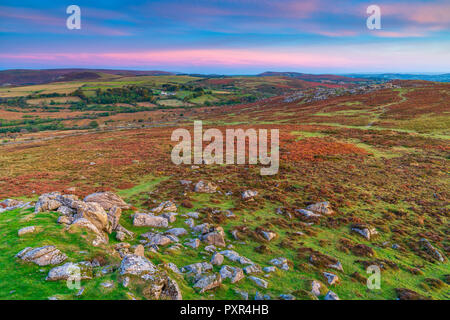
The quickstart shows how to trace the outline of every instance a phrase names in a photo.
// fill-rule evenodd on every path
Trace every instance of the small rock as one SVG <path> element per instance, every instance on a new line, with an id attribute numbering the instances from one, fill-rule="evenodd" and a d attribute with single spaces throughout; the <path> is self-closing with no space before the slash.
<path id="1" fill-rule="evenodd" d="M 268 288 L 268 283 L 267 281 L 257 277 L 253 276 L 249 276 L 249 280 L 250 279 L 258 286 L 264 288 Z"/>
<path id="2" fill-rule="evenodd" d="M 336 283 L 337 283 L 338 279 L 339 280 L 337 275 L 331 273 L 325 272 L 323 272 L 323 276 L 324 275 L 328 282 L 328 284 L 332 285 Z"/>
<path id="3" fill-rule="evenodd" d="M 35 226 L 31 226 L 22 228 L 18 231 L 18 235 L 19 237 L 25 235 L 25 234 L 34 233 L 36 230 Z"/>
<path id="4" fill-rule="evenodd" d="M 222 265 L 222 264 L 224 260 L 224 256 L 218 252 L 216 252 L 212 257 L 210 262 L 211 262 L 212 265 Z"/>
<path id="5" fill-rule="evenodd" d="M 328 291 L 328 292 L 324 298 L 324 300 L 340 300 L 337 294 L 331 291 Z"/>

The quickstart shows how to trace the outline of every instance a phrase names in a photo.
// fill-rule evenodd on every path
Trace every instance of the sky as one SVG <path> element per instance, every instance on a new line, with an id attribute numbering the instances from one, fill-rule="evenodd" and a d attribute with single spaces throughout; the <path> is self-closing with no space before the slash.
<path id="1" fill-rule="evenodd" d="M 0 69 L 34 68 L 102 68 L 156 70 L 191 73 L 226 74 L 253 74 L 266 71 L 292 71 L 308 73 L 378 73 L 384 72 L 413 73 L 450 73 L 450 0 L 308 0 L 188 0 L 140 1 L 98 0 L 94 1 L 76 0 L 0 0 Z M 81 10 L 81 29 L 68 30 L 66 8 L 71 5 L 78 5 Z M 367 7 L 371 5 L 378 5 L 381 11 L 381 29 L 370 30 L 365 23 L 368 18 Z"/>

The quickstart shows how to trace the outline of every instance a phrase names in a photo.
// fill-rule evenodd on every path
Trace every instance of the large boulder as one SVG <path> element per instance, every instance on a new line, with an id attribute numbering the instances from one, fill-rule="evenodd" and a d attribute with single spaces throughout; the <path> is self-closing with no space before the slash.
<path id="1" fill-rule="evenodd" d="M 67 259 L 67 256 L 54 246 L 53 245 L 46 246 L 35 248 L 28 247 L 19 252 L 16 257 L 26 261 L 32 262 L 41 266 L 52 265 L 57 265 L 63 262 Z"/>
<path id="2" fill-rule="evenodd" d="M 153 214 L 141 213 L 137 213 L 134 215 L 133 224 L 134 226 L 138 226 L 159 227 L 168 227 L 168 220 L 163 217 L 157 216 L 151 215 Z"/>
<path id="3" fill-rule="evenodd" d="M 113 208 L 113 207 L 117 207 L 121 209 L 127 209 L 130 207 L 129 206 L 124 200 L 114 193 L 109 191 L 105 191 L 107 192 L 100 192 L 91 194 L 85 197 L 84 200 L 86 202 L 94 202 L 100 204 L 100 205 L 103 209 L 107 211 Z"/>

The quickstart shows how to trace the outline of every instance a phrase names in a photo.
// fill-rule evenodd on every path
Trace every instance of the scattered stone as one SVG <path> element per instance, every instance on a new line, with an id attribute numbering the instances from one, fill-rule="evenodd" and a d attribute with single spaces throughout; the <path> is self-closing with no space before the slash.
<path id="1" fill-rule="evenodd" d="M 169 223 L 172 223 L 176 221 L 176 219 L 177 213 L 175 212 L 166 212 L 161 215 L 161 216 L 168 220 Z"/>
<path id="2" fill-rule="evenodd" d="M 198 225 L 194 227 L 194 225 L 192 228 L 194 232 L 198 232 L 204 234 L 209 232 L 210 231 L 210 227 L 208 223 L 205 223 Z M 194 221 L 191 218 L 192 222 Z"/>
<path id="3" fill-rule="evenodd" d="M 186 229 L 182 228 L 174 228 L 167 230 L 166 233 L 171 234 L 178 237 L 181 236 L 186 235 L 187 233 Z"/>
<path id="4" fill-rule="evenodd" d="M 136 255 L 130 254 L 125 256 L 120 265 L 119 272 L 122 276 L 127 274 L 140 276 L 146 273 L 154 274 L 157 270 L 156 267 L 151 261 L 144 257 Z"/>
<path id="5" fill-rule="evenodd" d="M 165 235 L 158 233 L 148 232 L 140 235 L 148 240 L 146 246 L 151 246 L 155 245 L 160 246 L 164 246 L 169 244 L 172 243 L 172 239 Z"/>
<path id="6" fill-rule="evenodd" d="M 269 231 L 265 231 L 261 230 L 260 232 L 263 237 L 267 240 L 270 241 L 276 237 L 278 235 L 274 232 Z"/>
<path id="7" fill-rule="evenodd" d="M 244 270 L 247 275 L 250 274 L 254 274 L 261 273 L 262 271 L 261 267 L 256 264 L 252 264 L 243 268 L 245 269 Z"/>
<path id="8" fill-rule="evenodd" d="M 213 245 L 217 247 L 225 247 L 226 245 L 224 237 L 223 229 L 215 231 L 202 235 L 202 238 L 201 236 L 202 241 L 210 245 Z"/>
<path id="9" fill-rule="evenodd" d="M 196 281 L 193 287 L 199 289 L 200 289 L 199 293 L 203 293 L 206 291 L 220 286 L 222 282 L 222 280 L 220 274 L 210 274 L 208 275 L 200 276 Z"/>
<path id="10" fill-rule="evenodd" d="M 46 246 L 35 248 L 28 247 L 19 252 L 16 257 L 26 261 L 32 262 L 41 266 L 52 265 L 56 265 L 64 262 L 68 257 L 54 246 L 50 245 Z"/>
<path id="11" fill-rule="evenodd" d="M 191 218 L 196 219 L 200 218 L 199 217 L 199 212 L 188 212 L 186 215 Z"/>
<path id="12" fill-rule="evenodd" d="M 22 228 L 18 231 L 18 235 L 19 237 L 25 235 L 25 234 L 34 233 L 36 230 L 35 226 L 31 226 Z"/>
<path id="13" fill-rule="evenodd" d="M 375 228 L 365 224 L 353 224 L 351 228 L 352 231 L 357 233 L 359 234 L 368 240 L 372 239 L 370 238 L 372 237 L 378 234 L 378 233 Z"/>
<path id="14" fill-rule="evenodd" d="M 324 298 L 324 300 L 340 300 L 340 299 L 337 294 L 332 291 L 328 291 Z"/>
<path id="15" fill-rule="evenodd" d="M 181 271 L 184 273 L 189 273 L 200 274 L 213 269 L 213 267 L 210 263 L 206 262 L 198 262 L 200 263 L 196 263 L 185 266 L 181 268 Z"/>
<path id="16" fill-rule="evenodd" d="M 241 256 L 236 252 L 232 250 L 223 250 L 225 251 L 221 251 L 220 253 L 230 260 L 234 262 L 238 262 L 241 264 L 245 264 L 254 265 L 254 263 L 249 259 L 245 257 Z"/>
<path id="17" fill-rule="evenodd" d="M 295 297 L 293 295 L 289 294 L 282 294 L 278 297 L 282 300 L 295 300 Z"/>
<path id="18" fill-rule="evenodd" d="M 220 273 L 221 278 L 224 279 L 229 278 L 231 281 L 231 283 L 235 283 L 239 281 L 244 278 L 244 274 L 242 269 L 237 267 L 233 267 L 226 265 L 221 268 Z"/>
<path id="19" fill-rule="evenodd" d="M 144 257 L 144 255 L 145 249 L 143 245 L 140 244 L 136 246 L 134 250 L 134 255 L 135 255 L 139 256 Z"/>
<path id="20" fill-rule="evenodd" d="M 320 202 L 307 206 L 306 208 L 307 210 L 312 211 L 316 213 L 328 215 L 333 214 L 333 210 L 331 208 L 331 204 L 330 206 L 329 202 Z"/>
<path id="21" fill-rule="evenodd" d="M 72 217 L 61 215 L 63 216 L 59 216 L 57 220 L 57 223 L 62 224 L 64 224 L 69 225 L 73 223 L 73 219 Z"/>
<path id="22" fill-rule="evenodd" d="M 61 266 L 58 266 L 50 270 L 46 279 L 47 281 L 51 281 L 66 280 L 70 278 L 74 279 L 77 278 L 81 280 L 92 279 L 93 277 L 91 264 L 88 262 L 84 262 L 76 263 L 68 262 Z"/>
<path id="23" fill-rule="evenodd" d="M 153 213 L 170 212 L 176 212 L 177 210 L 176 204 L 169 200 L 170 201 L 165 201 L 163 202 L 157 207 L 153 209 L 152 210 Z"/>
<path id="24" fill-rule="evenodd" d="M 269 263 L 274 265 L 281 269 L 286 271 L 289 270 L 289 267 L 287 258 L 281 257 L 277 258 L 276 258 L 269 261 Z"/>
<path id="25" fill-rule="evenodd" d="M 201 180 L 195 185 L 194 191 L 198 193 L 212 193 L 216 192 L 217 186 L 210 182 L 209 182 Z"/>
<path id="26" fill-rule="evenodd" d="M 268 288 L 268 283 L 267 281 L 257 277 L 253 276 L 249 276 L 249 280 L 250 279 L 258 286 L 264 288 Z"/>
<path id="27" fill-rule="evenodd" d="M 237 289 L 234 289 L 234 292 L 237 294 L 241 296 L 242 300 L 247 300 L 249 299 L 249 295 L 248 292 Z"/>
<path id="28" fill-rule="evenodd" d="M 105 288 L 112 288 L 114 285 L 114 283 L 110 281 L 106 281 L 108 282 L 102 282 L 100 285 Z"/>
<path id="29" fill-rule="evenodd" d="M 163 217 L 157 216 L 153 216 L 152 214 L 142 213 L 137 213 L 134 215 L 133 224 L 134 226 L 138 226 L 161 227 L 168 227 L 168 220 Z"/>
<path id="30" fill-rule="evenodd" d="M 64 216 L 66 216 L 70 217 L 76 213 L 77 212 L 73 209 L 67 206 L 60 206 L 57 211 L 59 213 Z"/>
<path id="31" fill-rule="evenodd" d="M 212 257 L 210 263 L 213 265 L 222 265 L 222 264 L 224 260 L 224 256 L 218 252 L 216 252 Z"/>
<path id="32" fill-rule="evenodd" d="M 295 209 L 295 212 L 299 213 L 306 217 L 306 218 L 310 218 L 319 217 L 321 216 L 321 214 L 315 213 L 311 211 L 303 209 Z"/>
<path id="33" fill-rule="evenodd" d="M 253 198 L 258 195 L 258 192 L 253 190 L 247 190 L 243 192 L 242 191 L 241 198 L 244 200 L 248 200 Z"/>
<path id="34" fill-rule="evenodd" d="M 190 219 L 185 220 L 185 224 L 189 226 L 190 228 L 194 228 L 194 226 L 195 224 L 193 219 L 192 218 L 188 218 Z"/>
<path id="35" fill-rule="evenodd" d="M 327 280 L 328 282 L 328 284 L 332 285 L 336 283 L 339 279 L 337 275 L 331 273 L 325 272 L 323 272 L 323 274 Z"/>
<path id="36" fill-rule="evenodd" d="M 191 239 L 191 240 L 185 243 L 185 245 L 191 247 L 195 249 L 199 247 L 200 245 L 200 240 L 197 238 L 193 239 Z"/>
<path id="37" fill-rule="evenodd" d="M 422 238 L 421 240 L 420 238 L 420 243 L 427 252 L 436 260 L 443 262 L 445 261 L 444 256 L 431 244 L 428 239 L 424 238 Z"/>
<path id="38" fill-rule="evenodd" d="M 272 273 L 276 271 L 276 267 L 272 266 L 268 267 L 264 267 L 263 270 L 264 272 L 268 273 Z"/>
<path id="39" fill-rule="evenodd" d="M 311 293 L 317 297 L 321 295 L 320 289 L 321 287 L 321 283 L 315 280 L 314 279 L 311 283 Z"/>

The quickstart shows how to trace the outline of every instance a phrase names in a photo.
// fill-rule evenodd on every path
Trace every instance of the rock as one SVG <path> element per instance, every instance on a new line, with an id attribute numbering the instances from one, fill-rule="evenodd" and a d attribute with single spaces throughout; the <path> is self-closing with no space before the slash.
<path id="1" fill-rule="evenodd" d="M 338 282 L 339 279 L 337 275 L 331 273 L 325 272 L 323 272 L 323 274 L 327 280 L 329 285 L 332 285 Z"/>
<path id="2" fill-rule="evenodd" d="M 194 190 L 195 192 L 200 193 L 212 193 L 216 192 L 217 186 L 210 182 L 209 182 L 201 180 L 195 185 Z"/>
<path id="3" fill-rule="evenodd" d="M 186 186 L 191 184 L 193 182 L 190 180 L 179 180 L 180 184 Z"/>
<path id="4" fill-rule="evenodd" d="M 276 266 L 281 269 L 286 271 L 289 270 L 289 267 L 287 258 L 281 257 L 270 260 L 269 263 L 270 263 Z"/>
<path id="5" fill-rule="evenodd" d="M 249 295 L 248 292 L 237 289 L 234 289 L 234 292 L 237 294 L 241 296 L 242 300 L 247 300 L 249 299 Z"/>
<path id="6" fill-rule="evenodd" d="M 133 224 L 134 226 L 138 226 L 161 227 L 168 227 L 168 220 L 162 217 L 158 216 L 154 216 L 150 214 L 142 213 L 137 213 L 134 215 Z"/>
<path id="7" fill-rule="evenodd" d="M 85 280 L 86 279 L 93 279 L 92 267 L 89 262 L 84 262 L 76 263 L 68 262 L 61 266 L 58 266 L 50 270 L 46 279 L 48 281 L 66 280 L 70 278 L 73 279 Z"/>
<path id="8" fill-rule="evenodd" d="M 135 275 L 140 276 L 147 273 L 153 274 L 157 271 L 156 267 L 151 261 L 144 257 L 136 255 L 130 254 L 125 256 L 120 265 L 119 272 L 122 275 Z"/>
<path id="9" fill-rule="evenodd" d="M 248 200 L 252 198 L 253 198 L 258 195 L 258 192 L 253 190 L 247 190 L 243 192 L 242 191 L 241 198 L 244 200 Z"/>
<path id="10" fill-rule="evenodd" d="M 325 295 L 324 300 L 340 300 L 337 294 L 332 291 L 327 291 L 329 292 Z"/>
<path id="11" fill-rule="evenodd" d="M 97 203 L 93 202 L 85 203 L 80 201 L 76 201 L 74 205 L 77 211 L 76 218 L 77 219 L 83 218 L 88 220 L 100 231 L 104 231 L 110 233 L 111 231 L 110 224 L 109 226 L 108 216 L 105 210 Z"/>
<path id="12" fill-rule="evenodd" d="M 188 212 L 186 215 L 191 218 L 196 219 L 200 218 L 199 217 L 199 212 Z"/>
<path id="13" fill-rule="evenodd" d="M 306 208 L 307 210 L 312 211 L 316 213 L 328 215 L 332 214 L 333 212 L 329 203 L 330 202 L 320 202 L 307 206 Z"/>
<path id="14" fill-rule="evenodd" d="M 270 241 L 276 237 L 278 235 L 274 232 L 261 230 L 260 232 L 263 237 L 267 240 Z"/>
<path id="15" fill-rule="evenodd" d="M 122 213 L 122 209 L 121 208 L 117 206 L 112 206 L 107 214 L 107 216 L 111 230 L 117 230 L 118 227 L 120 223 L 120 218 Z"/>
<path id="16" fill-rule="evenodd" d="M 200 263 L 196 263 L 185 266 L 181 268 L 181 271 L 184 272 L 198 274 L 200 274 L 213 269 L 213 267 L 210 263 L 206 262 L 202 262 Z"/>
<path id="17" fill-rule="evenodd" d="M 94 233 L 96 236 L 92 243 L 95 246 L 99 246 L 99 245 L 108 243 L 109 239 L 105 232 L 98 230 L 98 228 L 87 219 L 83 218 L 78 218 L 70 225 L 69 229 L 72 229 L 77 227 L 86 229 Z"/>
<path id="18" fill-rule="evenodd" d="M 278 297 L 282 300 L 295 300 L 295 297 L 293 295 L 289 294 L 282 294 Z"/>
<path id="19" fill-rule="evenodd" d="M 439 262 L 444 262 L 445 260 L 444 256 L 430 243 L 428 239 L 424 238 L 420 238 L 420 243 L 425 250 L 436 260 L 441 261 Z"/>
<path id="20" fill-rule="evenodd" d="M 250 279 L 258 286 L 264 288 L 268 288 L 268 283 L 267 281 L 257 277 L 253 276 L 249 276 L 249 280 Z"/>
<path id="21" fill-rule="evenodd" d="M 178 237 L 181 236 L 188 234 L 187 233 L 186 229 L 182 228 L 173 228 L 168 230 L 165 232 L 176 236 Z"/>
<path id="22" fill-rule="evenodd" d="M 295 212 L 299 213 L 306 217 L 306 218 L 310 218 L 319 217 L 321 216 L 321 214 L 315 213 L 311 211 L 303 209 L 295 209 Z"/>
<path id="23" fill-rule="evenodd" d="M 169 200 L 170 201 L 165 201 L 163 202 L 157 207 L 153 209 L 152 210 L 153 213 L 170 212 L 176 212 L 177 210 L 176 204 Z"/>
<path id="24" fill-rule="evenodd" d="M 34 233 L 36 230 L 35 226 L 30 226 L 22 228 L 18 231 L 18 235 L 19 237 L 25 235 L 25 234 Z"/>
<path id="25" fill-rule="evenodd" d="M 28 202 L 25 203 L 25 202 L 19 200 L 11 199 L 6 199 L 0 202 L 0 213 L 20 208 L 27 208 L 31 207 L 30 203 Z"/>
<path id="26" fill-rule="evenodd" d="M 165 265 L 168 269 L 169 269 L 178 274 L 181 274 L 181 271 L 180 270 L 174 263 L 170 262 Z"/>
<path id="27" fill-rule="evenodd" d="M 48 211 L 53 211 L 58 209 L 62 204 L 58 200 L 61 195 L 61 193 L 57 192 L 51 192 L 53 193 L 49 193 L 41 195 L 35 205 L 35 213 L 43 212 Z"/>
<path id="28" fill-rule="evenodd" d="M 271 300 L 271 296 L 267 294 L 266 295 L 262 295 L 259 291 L 256 291 L 255 295 L 254 300 Z"/>
<path id="29" fill-rule="evenodd" d="M 208 223 L 205 223 L 198 225 L 194 227 L 194 225 L 192 228 L 194 232 L 198 232 L 204 234 L 208 233 L 210 231 L 210 227 Z"/>
<path id="30" fill-rule="evenodd" d="M 168 220 L 168 223 L 172 223 L 176 221 L 176 219 L 177 213 L 175 212 L 164 212 L 161 216 Z"/>
<path id="31" fill-rule="evenodd" d="M 204 246 L 206 247 L 204 248 L 206 252 L 214 253 L 215 252 L 217 248 L 213 245 L 206 245 L 208 246 Z"/>
<path id="32" fill-rule="evenodd" d="M 100 283 L 101 286 L 105 288 L 112 288 L 114 285 L 115 284 L 111 281 L 106 281 L 108 282 L 104 282 Z"/>
<path id="33" fill-rule="evenodd" d="M 167 281 L 162 290 L 160 295 L 160 299 L 167 300 L 182 300 L 182 294 L 180 289 L 178 285 L 174 280 L 169 277 L 167 277 Z"/>
<path id="34" fill-rule="evenodd" d="M 204 275 L 199 277 L 196 281 L 193 287 L 201 290 L 198 292 L 202 293 L 206 291 L 220 286 L 222 282 L 222 280 L 220 274 L 211 274 L 207 275 Z"/>
<path id="35" fill-rule="evenodd" d="M 202 241 L 210 245 L 213 245 L 217 247 L 225 247 L 226 245 L 223 233 L 223 230 L 222 232 L 218 231 L 213 231 L 202 236 Z"/>
<path id="36" fill-rule="evenodd" d="M 276 267 L 272 266 L 270 267 L 265 267 L 264 266 L 263 271 L 267 273 L 272 273 L 276 271 Z"/>
<path id="37" fill-rule="evenodd" d="M 397 294 L 398 298 L 398 300 L 427 300 L 429 299 L 420 294 L 412 290 L 404 288 L 396 288 L 395 290 Z"/>
<path id="38" fill-rule="evenodd" d="M 311 293 L 317 297 L 320 296 L 321 292 L 320 293 L 321 284 L 320 282 L 313 280 L 311 283 Z"/>
<path id="39" fill-rule="evenodd" d="M 351 228 L 352 231 L 357 233 L 361 235 L 368 240 L 370 240 L 374 235 L 378 234 L 378 233 L 375 228 L 365 224 L 353 224 Z"/>
<path id="40" fill-rule="evenodd" d="M 86 202 L 94 202 L 99 204 L 103 209 L 107 211 L 113 208 L 114 207 L 116 207 L 120 209 L 129 209 L 129 206 L 124 200 L 114 193 L 109 191 L 105 191 L 107 192 L 100 192 L 91 194 L 85 197 L 84 200 Z"/>
<path id="41" fill-rule="evenodd" d="M 197 238 L 193 239 L 192 239 L 185 243 L 185 245 L 191 247 L 195 249 L 199 247 L 200 245 L 200 240 Z"/>
<path id="42" fill-rule="evenodd" d="M 254 274 L 261 273 L 262 271 L 261 267 L 255 264 L 251 264 L 251 265 L 244 267 L 244 270 L 247 275 L 250 274 Z"/>
<path id="43" fill-rule="evenodd" d="M 57 223 L 62 224 L 64 224 L 69 225 L 73 223 L 73 218 L 68 216 L 62 215 L 63 216 L 59 216 L 57 220 Z"/>
<path id="44" fill-rule="evenodd" d="M 73 209 L 67 206 L 60 206 L 57 211 L 59 213 L 64 216 L 70 217 L 76 213 L 77 212 Z"/>
<path id="45" fill-rule="evenodd" d="M 213 265 L 222 265 L 222 264 L 224 260 L 224 256 L 218 252 L 214 253 L 211 259 L 210 263 Z"/>
<path id="46" fill-rule="evenodd" d="M 162 234 L 150 232 L 148 232 L 140 235 L 148 240 L 148 243 L 145 245 L 148 246 L 156 245 L 159 246 L 164 246 L 169 244 L 172 243 L 172 240 L 168 237 Z"/>
<path id="47" fill-rule="evenodd" d="M 253 265 L 254 263 L 249 259 L 245 257 L 241 256 L 236 252 L 232 250 L 223 250 L 225 251 L 221 251 L 220 253 L 230 260 L 234 262 L 238 262 L 241 264 L 248 264 Z"/>
<path id="48" fill-rule="evenodd" d="M 55 246 L 50 245 L 42 247 L 34 248 L 29 247 L 24 249 L 17 254 L 16 257 L 26 261 L 32 262 L 41 266 L 52 265 L 56 265 L 61 263 L 67 259 L 67 256 L 55 247 Z"/>
<path id="49" fill-rule="evenodd" d="M 237 267 L 233 267 L 226 265 L 221 268 L 220 273 L 221 278 L 224 279 L 229 278 L 231 282 L 231 283 L 235 283 L 239 281 L 244 278 L 244 274 L 242 269 Z"/>
<path id="50" fill-rule="evenodd" d="M 140 244 L 136 246 L 134 250 L 134 255 L 140 256 L 143 257 L 146 255 L 144 255 L 145 249 L 143 245 Z"/>
<path id="51" fill-rule="evenodd" d="M 190 219 L 185 220 L 185 224 L 189 226 L 190 228 L 194 228 L 194 226 L 195 224 L 193 219 L 192 218 L 188 218 Z"/>

